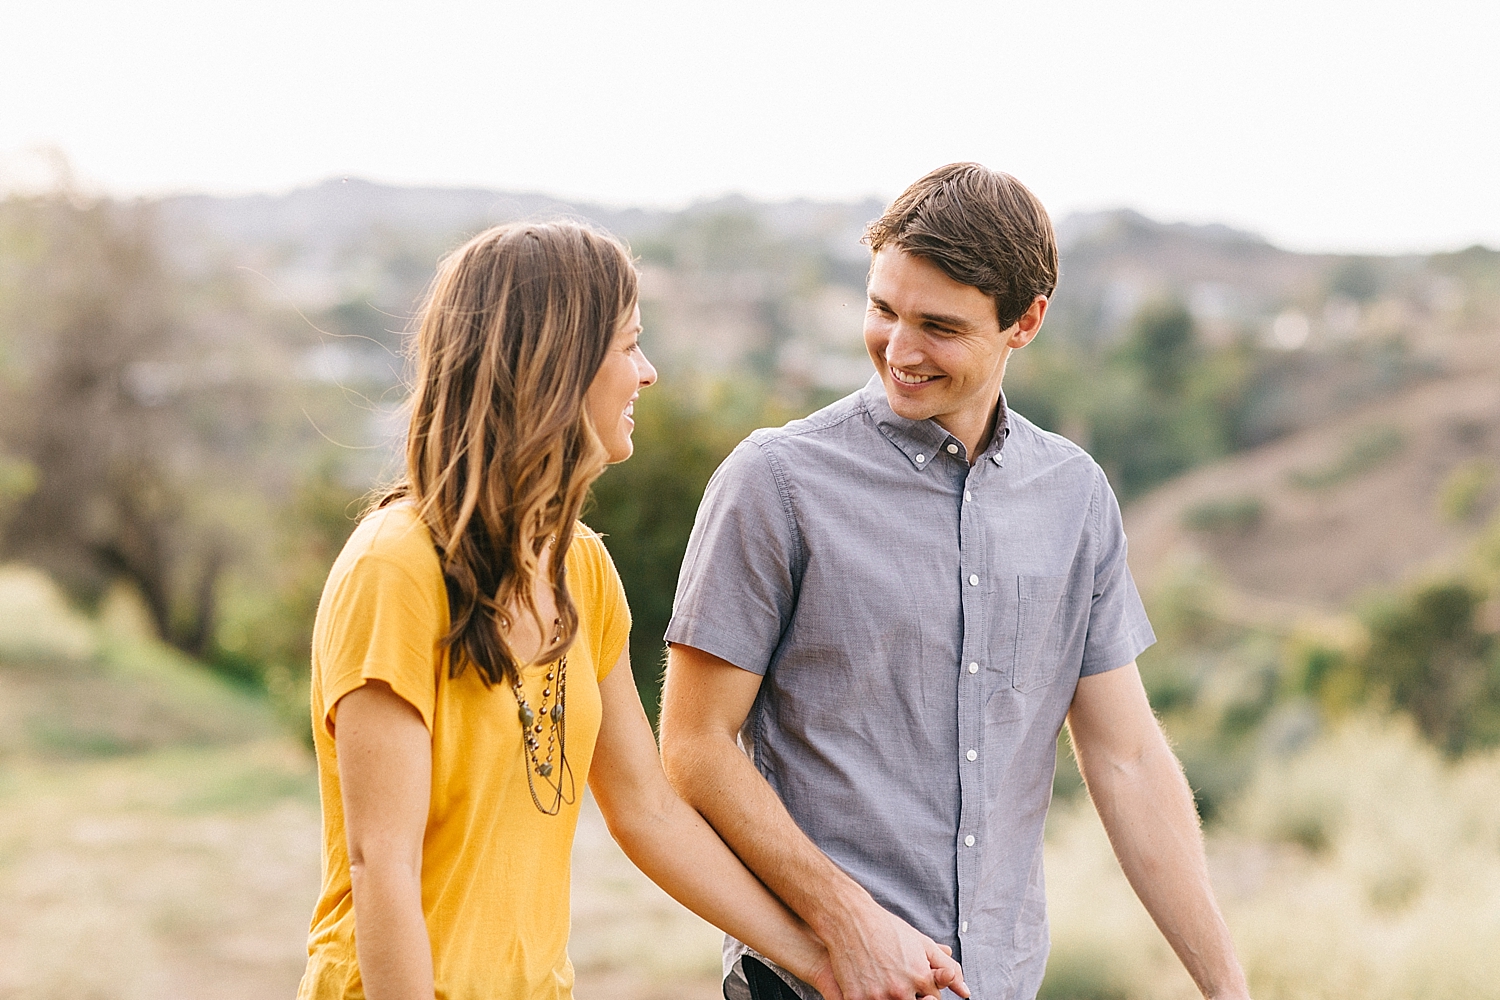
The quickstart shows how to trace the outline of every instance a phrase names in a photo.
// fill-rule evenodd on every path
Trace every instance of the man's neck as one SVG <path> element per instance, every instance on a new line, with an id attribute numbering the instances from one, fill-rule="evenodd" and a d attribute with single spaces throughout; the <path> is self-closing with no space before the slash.
<path id="1" fill-rule="evenodd" d="M 999 418 L 1001 394 L 997 387 L 995 396 L 981 419 L 965 420 L 966 413 L 956 420 L 943 417 L 934 418 L 937 423 L 960 441 L 971 464 L 988 448 L 997 429 Z"/>

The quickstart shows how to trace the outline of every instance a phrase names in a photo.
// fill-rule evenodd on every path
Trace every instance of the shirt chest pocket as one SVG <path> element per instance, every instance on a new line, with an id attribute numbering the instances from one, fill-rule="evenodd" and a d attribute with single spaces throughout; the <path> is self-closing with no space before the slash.
<path id="1" fill-rule="evenodd" d="M 1073 654 L 1077 636 L 1085 623 L 1084 604 L 1089 595 L 1069 586 L 1070 578 L 1066 576 L 1037 576 L 1019 575 L 1017 579 L 1015 654 L 1011 680 L 1016 691 L 1027 692 L 1050 684 L 1061 676 Z"/>

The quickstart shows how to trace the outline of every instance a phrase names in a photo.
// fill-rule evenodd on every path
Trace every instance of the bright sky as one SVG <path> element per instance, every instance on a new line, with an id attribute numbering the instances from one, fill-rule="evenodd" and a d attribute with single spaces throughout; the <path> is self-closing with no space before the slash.
<path id="1" fill-rule="evenodd" d="M 1220 221 L 1252 229 L 1292 248 L 1393 251 L 1500 244 L 1500 7 L 1494 0 L 1138 0 L 906 0 L 759 0 L 729 4 L 690 0 L 431 0 L 416 2 L 305 0 L 0 0 L 0 183 L 17 186 L 34 174 L 38 146 L 63 150 L 86 185 L 115 194 L 278 191 L 341 174 L 403 184 L 474 185 L 623 204 L 675 205 L 736 190 L 756 197 L 889 198 L 930 167 L 973 158 L 1020 176 L 1059 217 L 1072 210 L 1131 206 L 1163 220 Z"/>

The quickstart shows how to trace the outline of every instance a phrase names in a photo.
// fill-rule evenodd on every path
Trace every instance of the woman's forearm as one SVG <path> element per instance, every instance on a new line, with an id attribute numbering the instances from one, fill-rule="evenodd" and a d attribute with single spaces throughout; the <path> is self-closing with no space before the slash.
<path id="1" fill-rule="evenodd" d="M 739 861 L 701 816 L 667 788 L 651 806 L 640 805 L 610 823 L 611 832 L 629 858 L 649 877 L 683 905 L 816 987 L 831 986 L 831 968 L 825 948 L 808 927 L 775 897 Z"/>
<path id="2" fill-rule="evenodd" d="M 434 979 L 431 946 L 421 906 L 420 876 L 401 863 L 376 863 L 351 864 L 358 962 L 367 1000 L 434 1000 Z"/>

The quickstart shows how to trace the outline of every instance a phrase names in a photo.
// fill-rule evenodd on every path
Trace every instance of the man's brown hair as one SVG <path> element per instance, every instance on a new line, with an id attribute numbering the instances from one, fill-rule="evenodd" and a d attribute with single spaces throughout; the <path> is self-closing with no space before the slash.
<path id="1" fill-rule="evenodd" d="M 977 288 L 993 297 L 1001 330 L 1008 328 L 1023 315 L 1036 296 L 1050 297 L 1057 283 L 1058 261 L 1055 237 L 1049 215 L 1034 194 L 1012 176 L 975 163 L 961 162 L 937 168 L 909 186 L 866 231 L 864 241 L 873 253 L 892 247 L 931 262 L 954 280 Z"/>

